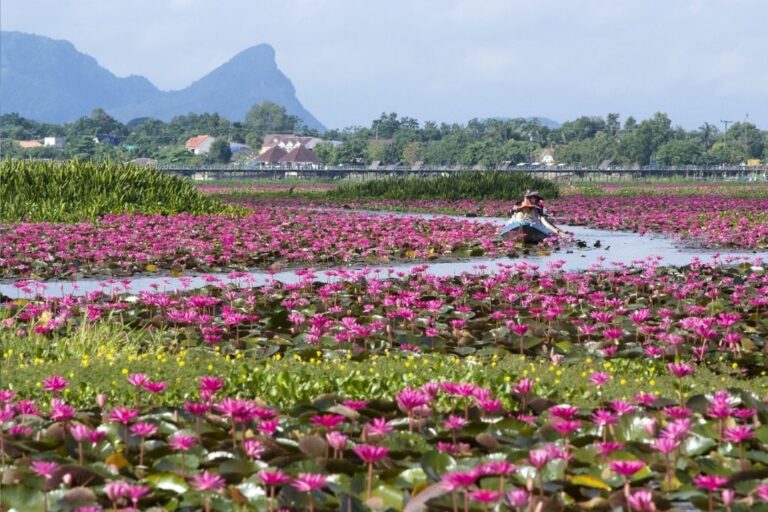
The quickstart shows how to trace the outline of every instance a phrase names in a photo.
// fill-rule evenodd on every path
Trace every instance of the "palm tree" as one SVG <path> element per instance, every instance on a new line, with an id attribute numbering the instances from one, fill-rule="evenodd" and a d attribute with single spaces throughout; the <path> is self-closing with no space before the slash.
<path id="1" fill-rule="evenodd" d="M 706 150 L 710 149 L 714 143 L 718 131 L 716 126 L 706 122 L 698 128 L 700 133 L 699 135 L 701 140 L 704 145 Z"/>

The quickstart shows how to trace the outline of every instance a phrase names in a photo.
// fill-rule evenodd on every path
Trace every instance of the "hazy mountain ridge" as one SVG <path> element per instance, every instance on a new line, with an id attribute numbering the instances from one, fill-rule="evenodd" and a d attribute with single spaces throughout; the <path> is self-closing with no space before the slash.
<path id="1" fill-rule="evenodd" d="M 255 104 L 268 101 L 283 105 L 290 114 L 298 116 L 310 127 L 323 130 L 323 125 L 300 104 L 290 80 L 277 68 L 274 51 L 269 45 L 263 44 L 248 48 L 184 89 L 176 91 L 161 91 L 144 77 L 133 75 L 121 79 L 100 65 L 94 58 L 80 52 L 69 42 L 25 33 L 1 31 L 0 36 L 0 113 L 16 112 L 25 117 L 43 122 L 60 123 L 73 121 L 80 117 L 89 115 L 94 108 L 100 107 L 123 122 L 139 117 L 150 117 L 168 121 L 174 116 L 190 113 L 216 112 L 233 121 L 243 120 L 247 111 Z"/>

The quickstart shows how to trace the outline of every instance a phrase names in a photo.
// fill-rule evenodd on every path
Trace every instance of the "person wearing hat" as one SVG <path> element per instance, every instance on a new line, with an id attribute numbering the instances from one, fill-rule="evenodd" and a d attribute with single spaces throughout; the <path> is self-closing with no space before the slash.
<path id="1" fill-rule="evenodd" d="M 538 191 L 534 190 L 527 190 L 523 200 L 518 202 L 513 207 L 512 212 L 512 216 L 502 229 L 500 233 L 501 237 L 510 237 L 522 231 L 525 234 L 524 243 L 538 243 L 543 240 L 552 236 L 560 235 L 564 232 L 554 225 L 545 215 L 542 197 Z"/>

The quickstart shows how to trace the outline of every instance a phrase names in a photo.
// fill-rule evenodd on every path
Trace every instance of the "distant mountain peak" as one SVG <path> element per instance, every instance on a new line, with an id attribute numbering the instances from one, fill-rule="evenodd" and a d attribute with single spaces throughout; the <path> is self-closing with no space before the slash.
<path id="1" fill-rule="evenodd" d="M 295 94 L 293 84 L 277 67 L 275 49 L 268 44 L 258 44 L 245 49 L 220 66 L 182 90 L 162 92 L 143 76 L 136 75 L 120 78 L 98 64 L 94 58 L 78 51 L 71 42 L 27 33 L 2 31 L 0 35 L 0 67 L 2 71 L 0 113 L 16 112 L 25 117 L 39 121 L 56 123 L 69 122 L 88 114 L 98 106 L 124 122 L 141 116 L 169 120 L 174 116 L 190 113 L 216 113 L 233 120 L 242 120 L 249 109 L 255 104 L 268 101 L 284 106 L 290 114 L 295 115 L 312 128 L 323 130 L 323 125 L 301 105 Z"/>

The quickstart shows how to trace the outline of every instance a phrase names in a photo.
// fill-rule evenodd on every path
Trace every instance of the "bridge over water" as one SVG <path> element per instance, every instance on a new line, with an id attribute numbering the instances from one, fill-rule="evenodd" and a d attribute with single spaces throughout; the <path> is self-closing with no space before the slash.
<path id="1" fill-rule="evenodd" d="M 157 166 L 162 171 L 191 178 L 196 180 L 263 179 L 343 179 L 360 180 L 402 176 L 417 176 L 446 175 L 457 173 L 482 171 L 487 169 L 460 167 L 412 167 L 396 166 L 374 167 L 355 166 L 323 167 L 312 166 L 302 167 L 259 167 L 255 168 L 233 165 L 205 165 L 203 166 Z M 759 167 L 731 166 L 642 167 L 617 167 L 599 168 L 568 166 L 517 166 L 501 169 L 488 169 L 502 172 L 535 174 L 546 178 L 558 180 L 620 180 L 678 178 L 706 180 L 725 180 L 764 181 L 768 180 L 768 164 Z"/>

